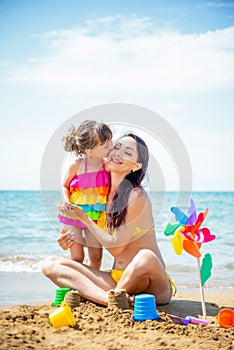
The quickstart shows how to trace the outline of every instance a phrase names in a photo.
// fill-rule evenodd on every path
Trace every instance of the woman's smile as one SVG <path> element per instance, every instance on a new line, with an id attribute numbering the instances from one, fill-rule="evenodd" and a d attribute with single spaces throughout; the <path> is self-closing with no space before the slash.
<path id="1" fill-rule="evenodd" d="M 116 164 L 118 164 L 122 165 L 123 164 L 123 160 L 122 162 L 121 159 L 118 157 L 111 157 L 110 161 Z"/>

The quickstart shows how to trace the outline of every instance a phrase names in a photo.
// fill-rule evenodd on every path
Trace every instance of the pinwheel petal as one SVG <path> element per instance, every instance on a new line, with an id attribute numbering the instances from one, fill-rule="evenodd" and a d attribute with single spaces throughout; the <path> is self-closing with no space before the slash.
<path id="1" fill-rule="evenodd" d="M 200 247 L 201 245 L 200 243 L 196 243 L 190 240 L 185 239 L 183 242 L 183 247 L 186 252 L 193 256 L 197 258 L 201 257 Z"/>
<path id="2" fill-rule="evenodd" d="M 194 212 L 186 221 L 186 225 L 194 225 L 196 223 L 197 217 L 196 212 Z"/>
<path id="3" fill-rule="evenodd" d="M 208 279 L 209 279 L 211 275 L 212 265 L 212 258 L 210 254 L 208 252 L 203 259 L 202 264 L 200 271 L 201 276 L 202 286 L 204 286 L 204 285 Z"/>
<path id="4" fill-rule="evenodd" d="M 181 255 L 182 254 L 183 246 L 183 236 L 181 234 L 180 230 L 177 229 L 174 236 L 171 241 L 175 252 L 177 255 Z"/>
<path id="5" fill-rule="evenodd" d="M 188 218 L 186 222 L 186 224 L 191 225 L 195 224 L 197 219 L 196 209 L 195 204 L 192 198 L 190 200 L 190 207 L 187 212 Z"/>
<path id="6" fill-rule="evenodd" d="M 195 226 L 195 230 L 197 230 L 201 225 L 204 221 L 208 213 L 208 208 L 204 211 L 206 212 L 201 212 L 198 216 L 198 218 L 194 226 Z"/>
<path id="7" fill-rule="evenodd" d="M 190 202 L 190 206 L 187 211 L 187 215 L 190 216 L 196 211 L 195 203 L 191 197 Z"/>
<path id="8" fill-rule="evenodd" d="M 182 229 L 181 231 L 182 233 L 188 240 L 193 241 L 197 243 L 206 243 L 211 241 L 215 239 L 217 237 L 214 235 L 210 234 L 210 230 L 207 228 L 203 228 L 195 231 L 191 233 L 190 230 L 188 233 L 188 227 L 185 227 L 184 232 Z"/>
<path id="9" fill-rule="evenodd" d="M 188 216 L 177 207 L 171 207 L 171 212 L 175 215 L 175 219 L 181 224 L 185 224 L 188 218 Z"/>
<path id="10" fill-rule="evenodd" d="M 172 224 L 168 223 L 164 231 L 164 235 L 167 236 L 174 235 L 174 234 L 176 230 L 180 225 L 181 224 Z"/>
<path id="11" fill-rule="evenodd" d="M 201 229 L 200 229 L 194 232 L 194 233 L 197 238 L 195 241 L 199 243 L 206 243 L 211 241 L 215 239 L 216 237 L 216 236 L 211 234 L 209 229 L 207 228 L 203 228 Z"/>

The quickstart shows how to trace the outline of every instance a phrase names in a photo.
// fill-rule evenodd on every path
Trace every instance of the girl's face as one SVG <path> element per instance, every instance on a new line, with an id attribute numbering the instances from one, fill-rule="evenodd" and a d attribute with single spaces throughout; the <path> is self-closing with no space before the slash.
<path id="1" fill-rule="evenodd" d="M 112 150 L 110 152 L 108 156 L 108 162 L 107 160 L 108 168 L 109 170 L 124 174 L 127 174 L 131 172 L 131 171 L 135 171 L 141 168 L 141 163 L 138 163 L 138 156 L 137 145 L 136 140 L 129 136 L 125 136 L 116 141 L 114 146 Z"/>
<path id="2" fill-rule="evenodd" d="M 92 156 L 100 158 L 104 158 L 107 157 L 110 151 L 111 150 L 113 149 L 113 145 L 112 140 L 108 140 L 103 143 L 98 145 L 91 150 L 89 150 L 89 153 L 93 155 Z"/>

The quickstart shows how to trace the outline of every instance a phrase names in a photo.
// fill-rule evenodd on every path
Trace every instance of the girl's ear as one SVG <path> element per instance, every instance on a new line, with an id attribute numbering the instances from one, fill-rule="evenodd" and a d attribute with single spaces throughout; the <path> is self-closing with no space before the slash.
<path id="1" fill-rule="evenodd" d="M 91 149 L 87 149 L 83 152 L 88 155 L 91 151 Z"/>

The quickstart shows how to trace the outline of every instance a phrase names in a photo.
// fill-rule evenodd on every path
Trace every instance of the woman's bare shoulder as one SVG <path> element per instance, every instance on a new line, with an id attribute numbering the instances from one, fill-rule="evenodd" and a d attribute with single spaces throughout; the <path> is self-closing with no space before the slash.
<path id="1" fill-rule="evenodd" d="M 151 202 L 147 194 L 143 189 L 139 187 L 140 188 L 134 188 L 131 192 L 129 197 L 128 204 L 127 217 L 126 215 L 127 222 L 135 222 L 136 224 L 137 225 L 144 224 L 143 226 L 146 226 L 148 223 L 152 221 L 152 209 Z M 152 226 L 152 223 L 149 224 Z M 145 224 L 147 221 L 146 225 Z"/>
<path id="2" fill-rule="evenodd" d="M 143 206 L 149 205 L 150 207 L 151 203 L 151 202 L 148 195 L 147 194 L 142 187 L 137 187 L 132 190 L 129 196 L 128 205 L 132 207 L 133 206 L 140 206 L 145 205 Z"/>
<path id="3" fill-rule="evenodd" d="M 149 198 L 147 194 L 143 188 L 141 187 L 136 187 L 135 189 L 134 187 L 130 193 L 129 197 L 129 201 L 133 201 L 132 200 L 140 198 L 140 199 L 145 200 L 149 200 Z"/>

